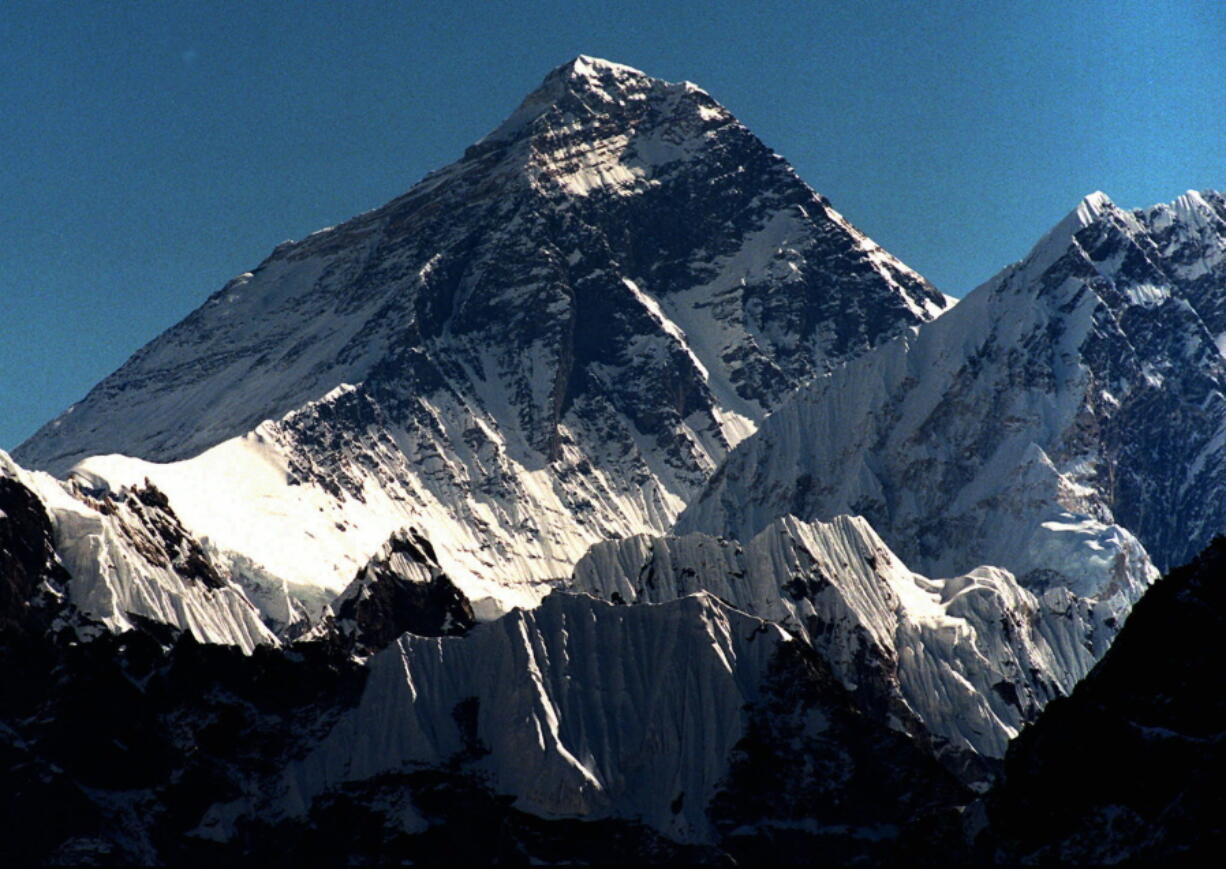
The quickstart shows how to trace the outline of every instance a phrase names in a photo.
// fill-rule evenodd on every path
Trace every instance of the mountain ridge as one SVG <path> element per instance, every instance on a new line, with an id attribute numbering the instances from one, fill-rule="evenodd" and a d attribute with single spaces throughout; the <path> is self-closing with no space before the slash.
<path id="1" fill-rule="evenodd" d="M 743 537 L 783 512 L 811 518 L 843 512 L 863 513 L 910 565 L 930 575 L 950 575 L 986 562 L 1007 568 L 1037 589 L 1055 580 L 1083 593 L 1126 591 L 1132 601 L 1156 573 L 1149 552 L 1160 569 L 1185 559 L 1226 520 L 1215 512 L 1212 490 L 1223 483 L 1220 433 L 1226 374 L 1217 338 L 1225 328 L 1216 289 L 1226 280 L 1226 199 L 1210 192 L 1126 213 L 1100 193 L 1086 198 L 1021 260 L 961 300 L 947 315 L 803 388 L 729 458 L 708 489 L 679 519 L 677 528 Z M 737 478 L 761 481 L 754 493 L 741 492 Z M 1119 563 L 1095 553 L 1118 553 Z"/>
<path id="2" fill-rule="evenodd" d="M 231 281 L 22 447 L 29 471 L 0 451 L 0 660 L 0 767 L 16 785 L 0 797 L 1 847 L 43 862 L 209 862 L 600 859 L 830 862 L 971 861 L 972 841 L 991 858 L 1128 854 L 1115 819 L 1141 820 L 1150 846 L 1166 817 L 1194 827 L 1205 788 L 1178 790 L 1205 734 L 1196 699 L 1213 630 L 1223 602 L 1210 592 L 1226 543 L 1151 588 L 1155 575 L 1226 521 L 1226 197 L 1190 191 L 1169 204 L 1124 212 L 1100 192 L 1086 197 L 1029 252 L 956 305 L 858 231 L 704 90 L 582 55 L 556 69 L 491 133 L 389 204 L 276 249 L 258 268 Z M 1112 803 L 1132 750 L 1172 742 L 1174 800 L 1155 815 L 1141 786 Z M 1101 773 L 1080 782 L 1079 749 L 1105 714 L 1112 743 L 1093 757 Z M 1167 696 L 1163 635 L 1182 657 Z M 1072 845 L 1042 826 L 1054 811 L 1075 830 Z M 989 790 L 1005 756 L 1004 787 Z"/>

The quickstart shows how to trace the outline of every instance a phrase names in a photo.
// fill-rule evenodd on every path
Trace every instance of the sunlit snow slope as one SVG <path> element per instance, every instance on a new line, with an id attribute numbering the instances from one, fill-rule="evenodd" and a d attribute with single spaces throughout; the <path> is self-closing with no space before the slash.
<path id="1" fill-rule="evenodd" d="M 951 579 L 930 579 L 911 572 L 887 547 L 863 518 L 842 516 L 830 522 L 803 522 L 791 517 L 776 520 L 744 544 L 700 534 L 672 537 L 639 536 L 595 545 L 576 567 L 573 587 L 608 600 L 627 603 L 667 601 L 698 592 L 707 592 L 742 610 L 781 625 L 817 650 L 860 703 L 880 720 L 894 720 L 901 729 L 915 715 L 947 751 L 965 749 L 990 757 L 1003 757 L 1008 741 L 1054 697 L 1067 694 L 1102 654 L 1113 634 L 1111 608 L 1057 588 L 1037 596 L 1020 587 L 1009 572 L 987 566 Z"/>
<path id="2" fill-rule="evenodd" d="M 203 642 L 237 645 L 248 653 L 258 644 L 276 645 L 278 641 L 233 575 L 229 563 L 206 550 L 186 532 L 162 493 L 148 484 L 113 493 L 91 492 L 74 482 L 64 483 L 44 473 L 25 471 L 0 450 L 0 485 L 24 492 L 33 510 L 42 510 L 47 517 L 57 563 L 66 573 L 64 592 L 69 613 L 83 617 L 71 626 L 84 636 L 101 628 L 117 632 L 137 627 L 142 619 L 178 627 Z M 299 615 L 282 588 L 280 605 L 286 623 Z M 270 612 L 278 612 L 273 587 L 267 591 Z"/>

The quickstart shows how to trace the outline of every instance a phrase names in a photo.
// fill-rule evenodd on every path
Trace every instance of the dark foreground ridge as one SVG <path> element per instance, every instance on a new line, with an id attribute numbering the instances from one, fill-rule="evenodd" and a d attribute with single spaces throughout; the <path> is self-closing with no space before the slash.
<path id="1" fill-rule="evenodd" d="M 64 627 L 78 617 L 52 593 L 64 576 L 37 532 L 47 524 L 37 502 L 9 484 L 0 521 L 7 608 L 0 643 L 0 774 L 7 784 L 0 799 L 0 852 L 6 865 L 229 864 L 444 862 L 740 863 L 764 861 L 871 865 L 993 863 L 1197 863 L 1222 846 L 1225 700 L 1218 689 L 1223 660 L 1218 641 L 1226 622 L 1226 540 L 1219 538 L 1197 560 L 1160 581 L 1137 608 L 1111 651 L 1069 698 L 1056 701 L 1010 748 L 1003 781 L 977 805 L 921 744 L 865 715 L 819 654 L 800 642 L 783 640 L 745 713 L 745 731 L 728 759 L 726 778 L 705 811 L 715 835 L 709 844 L 680 843 L 631 818 L 542 818 L 516 807 L 517 795 L 497 791 L 482 763 L 492 752 L 478 731 L 479 700 L 462 701 L 444 717 L 458 730 L 461 749 L 437 765 L 412 765 L 330 787 L 296 812 L 287 812 L 277 793 L 292 766 L 315 749 L 367 692 L 369 667 L 352 656 L 352 640 L 336 625 L 321 637 L 282 649 L 259 648 L 249 656 L 146 621 L 121 636 L 102 631 L 86 643 Z M 471 643 L 470 635 L 436 642 Z M 22 607 L 13 590 L 34 602 Z"/>
<path id="2" fill-rule="evenodd" d="M 1176 569 L 1155 585 L 1138 604 L 1108 654 L 1067 699 L 1053 700 L 1035 726 L 1029 728 L 1010 746 L 1003 783 L 988 799 L 988 815 L 998 835 L 998 859 L 1008 862 L 1102 864 L 1119 862 L 1202 865 L 1221 853 L 1226 821 L 1226 694 L 1222 690 L 1226 628 L 1226 538 L 1219 537 L 1189 565 Z"/>

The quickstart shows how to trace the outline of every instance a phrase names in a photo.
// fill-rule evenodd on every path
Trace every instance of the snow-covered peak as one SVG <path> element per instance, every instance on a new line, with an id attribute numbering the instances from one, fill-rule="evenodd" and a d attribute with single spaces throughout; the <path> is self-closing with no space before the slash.
<path id="1" fill-rule="evenodd" d="M 1075 210 L 1076 215 L 1084 226 L 1096 219 L 1109 208 L 1115 207 L 1112 201 L 1103 191 L 1095 191 L 1084 197 Z"/>
<path id="2" fill-rule="evenodd" d="M 1199 191 L 1190 189 L 1171 203 L 1171 208 L 1184 219 L 1196 220 L 1205 214 L 1211 208 Z"/>
<path id="3" fill-rule="evenodd" d="M 224 559 L 220 559 L 184 528 L 165 494 L 148 482 L 115 490 L 84 488 L 78 481 L 62 482 L 45 473 L 26 471 L 0 449 L 0 488 L 19 486 L 39 502 L 53 533 L 56 565 L 67 572 L 66 601 L 72 608 L 64 617 L 73 619 L 79 633 L 87 636 L 102 627 L 118 633 L 132 628 L 145 620 L 173 626 L 204 642 L 235 645 L 250 653 L 257 645 L 279 644 Z"/>
<path id="4" fill-rule="evenodd" d="M 64 474 L 90 457 L 113 456 L 93 471 L 110 480 L 138 472 L 167 492 L 193 532 L 297 585 L 313 583 L 339 592 L 394 530 L 411 524 L 435 541 L 441 564 L 483 616 L 539 599 L 540 582 L 563 579 L 589 545 L 599 540 L 665 529 L 726 454 L 795 387 L 944 310 L 947 299 L 843 219 L 777 155 L 698 87 L 661 81 L 620 66 L 582 57 L 552 73 L 495 135 L 383 207 L 279 249 L 262 264 L 232 281 L 19 449 L 18 460 Z M 526 598 L 507 594 L 507 585 L 530 584 Z"/>
<path id="5" fill-rule="evenodd" d="M 652 77 L 632 67 L 584 55 L 580 56 L 552 70 L 507 119 L 479 142 L 477 146 L 520 139 L 539 132 L 536 122 L 545 118 L 544 130 L 560 130 L 593 118 L 604 118 L 607 122 L 619 107 L 652 99 L 657 101 L 670 95 L 692 92 L 700 93 L 712 104 L 707 110 L 726 113 L 697 88 L 687 84 L 675 84 Z"/>
<path id="6" fill-rule="evenodd" d="M 611 77 L 623 80 L 632 78 L 643 79 L 649 78 L 644 72 L 630 66 L 582 54 L 558 68 L 555 73 L 562 72 L 573 80 L 582 79 L 594 87 L 600 86 Z"/>
<path id="7" fill-rule="evenodd" d="M 1226 198 L 1220 192 L 1213 190 L 1198 191 L 1190 189 L 1170 203 L 1164 203 L 1137 212 L 1140 218 L 1153 232 L 1161 232 L 1175 226 L 1182 226 L 1185 230 L 1200 235 L 1210 235 L 1221 239 L 1226 229 Z"/>
<path id="8" fill-rule="evenodd" d="M 1095 191 L 1085 197 L 1060 221 L 1040 239 L 1020 265 L 1034 275 L 1042 273 L 1067 252 L 1077 233 L 1098 220 L 1115 208 L 1114 204 L 1106 194 L 1100 191 Z"/>
<path id="9" fill-rule="evenodd" d="M 965 572 L 982 563 L 1006 568 L 1036 594 L 1058 586 L 1127 610 L 1158 569 L 1182 563 L 1226 526 L 1226 362 L 1226 201 L 1208 191 L 1148 209 L 1123 211 L 1099 193 L 1086 198 L 1024 259 L 975 290 L 945 316 L 804 388 L 734 451 L 703 496 L 689 506 L 676 527 L 746 538 L 789 511 L 807 519 L 860 512 L 914 568 L 939 576 Z"/>

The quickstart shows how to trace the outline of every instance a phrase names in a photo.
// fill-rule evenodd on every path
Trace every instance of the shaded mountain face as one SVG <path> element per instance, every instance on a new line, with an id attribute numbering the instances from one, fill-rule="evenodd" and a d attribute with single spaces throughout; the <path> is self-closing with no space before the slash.
<path id="1" fill-rule="evenodd" d="M 1009 748 L 1004 780 L 987 802 L 991 834 L 984 836 L 985 852 L 1004 862 L 1105 864 L 1126 860 L 1147 864 L 1200 865 L 1220 852 L 1224 837 L 1221 781 L 1226 769 L 1226 702 L 1220 689 L 1223 655 L 1220 638 L 1226 626 L 1226 540 L 1219 537 L 1195 561 L 1164 576 L 1140 601 L 1109 652 L 1069 698 L 1054 702 L 1040 719 Z"/>
<path id="2" fill-rule="evenodd" d="M 470 608 L 442 573 L 428 541 L 413 530 L 394 535 L 335 602 L 336 617 L 281 648 L 270 632 L 254 645 L 240 633 L 256 609 L 208 550 L 184 534 L 158 489 L 92 491 L 18 468 L 0 453 L 0 605 L 0 704 L 1 854 L 18 863 L 265 863 L 291 859 L 315 863 L 607 859 L 641 862 L 724 862 L 769 853 L 791 862 L 809 862 L 815 849 L 886 865 L 931 839 L 932 820 L 951 817 L 971 796 L 934 758 L 922 725 L 907 733 L 879 719 L 817 653 L 779 628 L 700 592 L 652 606 L 621 607 L 583 594 L 553 593 L 538 607 L 474 626 Z"/>
<path id="3" fill-rule="evenodd" d="M 732 454 L 704 494 L 682 515 L 677 527 L 747 538 L 781 514 L 820 519 L 848 511 L 863 514 L 909 565 L 930 575 L 952 575 L 985 563 L 1007 568 L 1035 593 L 1058 587 L 1115 602 L 1124 612 L 1159 569 L 1183 562 L 1226 523 L 1226 362 L 1222 356 L 1226 291 L 1226 200 L 1221 195 L 1189 193 L 1172 204 L 1131 212 L 1116 208 L 1102 193 L 1089 197 L 1024 259 L 969 295 L 945 317 L 805 387 Z"/>
<path id="4" fill-rule="evenodd" d="M 19 479 L 3 472 L 0 466 L 0 632 L 16 634 L 27 630 L 42 633 L 49 630 L 63 595 L 68 576 L 55 551 L 54 526 L 40 498 Z"/>
<path id="5" fill-rule="evenodd" d="M 441 636 L 462 635 L 476 623 L 470 603 L 439 567 L 432 544 L 415 529 L 407 529 L 394 535 L 331 605 L 337 631 L 351 640 L 357 652 L 368 654 L 385 648 L 406 632 L 421 636 Z"/>
<path id="6" fill-rule="evenodd" d="M 617 64 L 582 57 L 552 72 L 511 117 L 463 156 L 382 208 L 278 249 L 253 272 L 238 277 L 17 450 L 19 462 L 63 474 L 88 457 L 116 453 L 171 468 L 93 460 L 84 471 L 95 484 L 154 480 L 194 531 L 293 582 L 323 583 L 337 592 L 393 532 L 411 523 L 424 528 L 440 547 L 440 557 L 479 607 L 539 600 L 540 588 L 500 602 L 499 587 L 567 576 L 575 559 L 596 540 L 667 528 L 734 443 L 746 436 L 797 385 L 932 317 L 948 306 L 944 296 L 848 224 L 786 164 L 698 86 L 662 82 Z M 275 542 L 313 520 L 309 540 L 291 553 Z M 269 479 L 256 498 L 238 490 L 252 478 Z"/>

